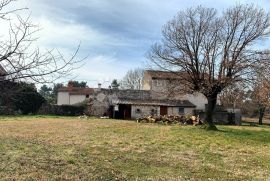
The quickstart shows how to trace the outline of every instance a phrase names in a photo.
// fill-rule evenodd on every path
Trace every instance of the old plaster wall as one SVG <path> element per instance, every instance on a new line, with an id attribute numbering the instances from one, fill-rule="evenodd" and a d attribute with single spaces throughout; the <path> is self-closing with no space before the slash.
<path id="1" fill-rule="evenodd" d="M 160 115 L 160 106 L 150 106 L 136 105 L 132 105 L 131 110 L 131 117 L 132 119 L 136 119 L 142 117 L 152 115 Z"/>
<path id="2" fill-rule="evenodd" d="M 66 105 L 70 104 L 69 93 L 67 92 L 58 92 L 57 103 L 57 105 Z"/>
<path id="3" fill-rule="evenodd" d="M 176 115 L 174 116 L 183 115 L 193 115 L 193 113 L 195 108 L 182 108 L 184 109 L 182 114 L 181 112 L 180 114 L 179 109 L 181 107 L 168 107 L 167 111 L 168 113 L 168 115 Z"/>
<path id="4" fill-rule="evenodd" d="M 70 98 L 69 104 L 72 104 L 70 105 L 80 103 L 86 100 L 86 95 L 70 95 L 69 100 Z"/>

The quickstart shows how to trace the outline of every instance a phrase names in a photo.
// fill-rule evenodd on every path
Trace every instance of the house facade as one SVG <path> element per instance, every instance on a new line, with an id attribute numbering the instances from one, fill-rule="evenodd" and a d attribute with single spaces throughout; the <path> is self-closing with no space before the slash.
<path id="1" fill-rule="evenodd" d="M 72 105 L 80 103 L 88 99 L 90 95 L 92 95 L 94 91 L 94 89 L 90 88 L 81 88 L 70 86 L 66 87 L 59 88 L 57 98 L 57 104 L 60 105 Z"/>
<path id="2" fill-rule="evenodd" d="M 60 88 L 58 91 L 58 97 L 57 104 L 60 105 L 67 104 L 71 105 L 86 101 L 88 108 L 88 114 L 96 116 L 108 116 L 112 118 L 125 119 L 136 119 L 140 117 L 152 115 L 193 115 L 195 110 L 204 110 L 207 103 L 207 99 L 203 95 L 198 93 L 192 94 L 172 94 L 171 90 L 171 86 L 176 84 L 175 76 L 171 72 L 153 71 L 145 71 L 143 82 L 143 90 L 124 90 L 95 88 L 76 88 L 71 86 Z M 181 86 L 180 84 L 175 86 Z"/>

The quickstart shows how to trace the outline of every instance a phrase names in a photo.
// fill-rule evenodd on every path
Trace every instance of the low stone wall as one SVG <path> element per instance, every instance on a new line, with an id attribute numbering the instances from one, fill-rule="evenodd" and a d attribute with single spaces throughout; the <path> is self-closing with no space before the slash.
<path id="1" fill-rule="evenodd" d="M 221 111 L 223 112 L 215 112 L 213 117 L 214 121 L 214 123 L 218 124 L 229 125 L 241 125 L 241 113 L 233 113 L 225 111 Z M 195 112 L 195 115 L 199 115 L 200 118 L 203 122 L 205 119 L 205 112 L 201 111 L 197 112 Z"/>

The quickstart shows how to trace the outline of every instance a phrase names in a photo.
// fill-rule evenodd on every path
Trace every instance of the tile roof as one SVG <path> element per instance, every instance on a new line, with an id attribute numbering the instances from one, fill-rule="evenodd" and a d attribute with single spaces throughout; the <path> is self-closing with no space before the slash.
<path id="1" fill-rule="evenodd" d="M 115 91 L 115 92 L 118 98 L 127 99 L 134 99 L 143 100 L 147 100 L 151 99 L 151 92 L 148 90 L 119 90 Z"/>
<path id="2" fill-rule="evenodd" d="M 61 87 L 63 88 L 59 88 L 58 91 L 59 92 L 68 92 L 72 95 L 86 95 L 91 94 L 95 91 L 94 90 L 93 88 L 88 88 L 72 87 Z"/>
<path id="3" fill-rule="evenodd" d="M 192 108 L 196 107 L 196 106 L 187 100 L 155 100 L 151 99 L 147 100 L 137 99 L 129 99 L 119 98 L 115 100 L 113 100 L 113 104 L 122 104 L 139 105 L 151 105 L 162 106 L 179 107 L 192 107 Z"/>
<path id="4" fill-rule="evenodd" d="M 109 95 L 115 94 L 116 98 L 112 100 L 113 105 L 114 104 L 121 104 L 140 105 L 144 105 L 161 106 L 182 107 L 196 107 L 196 106 L 187 100 L 176 100 L 162 99 L 160 100 L 156 99 L 152 99 L 151 95 L 151 91 L 147 90 L 123 90 L 103 89 L 86 88 L 70 87 L 61 87 L 63 88 L 59 88 L 58 92 L 68 92 L 72 95 L 83 95 L 99 93 L 101 92 L 107 95 L 111 94 Z M 97 90 L 97 92 L 94 91 Z"/>
<path id="5" fill-rule="evenodd" d="M 155 79 L 156 78 L 161 79 L 159 78 L 166 79 L 180 79 L 183 75 L 187 76 L 187 73 L 185 72 L 180 72 L 166 71 L 162 71 L 150 70 L 146 70 L 146 73 L 150 75 L 151 77 Z"/>
<path id="6" fill-rule="evenodd" d="M 183 72 L 185 71 L 179 72 L 181 71 L 176 72 L 172 71 L 162 71 L 150 70 L 146 70 L 146 72 L 145 73 L 151 76 L 152 79 L 165 79 L 170 80 L 183 81 L 181 82 L 185 81 L 189 81 L 193 76 L 191 76 L 187 73 L 189 72 Z M 209 77 L 209 74 L 205 73 L 204 73 L 200 75 L 200 77 L 205 78 Z"/>

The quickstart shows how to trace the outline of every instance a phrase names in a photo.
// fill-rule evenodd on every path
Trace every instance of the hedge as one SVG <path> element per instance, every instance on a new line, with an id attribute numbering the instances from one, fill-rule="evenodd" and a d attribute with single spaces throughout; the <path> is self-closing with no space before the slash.
<path id="1" fill-rule="evenodd" d="M 56 105 L 44 104 L 40 109 L 38 112 L 38 114 L 50 115 L 54 115 L 71 116 L 76 116 L 84 114 L 85 106 L 81 105 Z"/>

